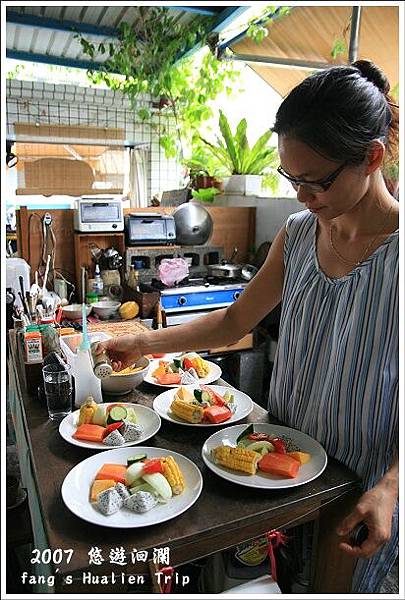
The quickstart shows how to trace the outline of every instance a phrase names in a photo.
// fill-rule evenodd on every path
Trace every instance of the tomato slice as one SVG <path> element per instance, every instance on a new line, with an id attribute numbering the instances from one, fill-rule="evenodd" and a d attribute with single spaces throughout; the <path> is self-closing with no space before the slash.
<path id="1" fill-rule="evenodd" d="M 152 354 L 151 356 L 156 359 L 161 358 L 163 358 L 165 355 L 165 353 L 160 353 L 156 354 Z"/>
<path id="2" fill-rule="evenodd" d="M 160 458 L 155 458 L 157 459 L 150 459 L 144 462 L 143 473 L 146 474 L 162 473 L 163 475 L 163 469 Z"/>
<path id="3" fill-rule="evenodd" d="M 194 365 L 192 361 L 188 358 L 184 358 L 183 361 L 183 368 L 186 370 L 193 368 L 194 368 Z"/>
<path id="4" fill-rule="evenodd" d="M 122 426 L 122 422 L 117 422 L 111 424 L 106 427 L 103 433 L 103 439 L 113 431 L 118 429 Z"/>

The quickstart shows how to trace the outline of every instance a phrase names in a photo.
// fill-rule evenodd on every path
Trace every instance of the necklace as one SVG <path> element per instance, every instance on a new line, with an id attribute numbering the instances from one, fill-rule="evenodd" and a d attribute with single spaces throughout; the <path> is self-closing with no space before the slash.
<path id="1" fill-rule="evenodd" d="M 358 261 L 349 261 L 343 257 L 340 253 L 336 248 L 333 241 L 333 225 L 330 225 L 329 234 L 329 238 L 330 246 L 333 252 L 338 259 L 345 264 L 349 266 L 357 266 L 361 264 L 367 255 L 370 249 L 381 234 L 386 224 L 394 206 L 394 204 L 392 204 L 383 222 L 382 226 L 376 235 L 367 246 L 363 253 Z"/>

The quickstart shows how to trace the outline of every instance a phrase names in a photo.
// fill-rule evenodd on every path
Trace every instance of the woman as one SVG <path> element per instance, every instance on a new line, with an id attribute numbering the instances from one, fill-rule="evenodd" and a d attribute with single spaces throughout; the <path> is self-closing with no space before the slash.
<path id="1" fill-rule="evenodd" d="M 353 593 L 378 592 L 382 579 L 396 558 L 398 534 L 396 511 L 398 488 L 397 430 L 398 396 L 398 204 L 386 187 L 382 173 L 383 159 L 395 154 L 398 138 L 397 108 L 388 97 L 389 84 L 380 70 L 369 61 L 359 61 L 348 67 L 334 67 L 311 76 L 291 91 L 278 110 L 274 130 L 278 135 L 280 162 L 279 172 L 291 182 L 306 209 L 291 216 L 275 238 L 264 265 L 237 301 L 230 306 L 181 326 L 117 338 L 102 344 L 119 369 L 129 365 L 143 354 L 192 350 L 233 343 L 250 331 L 282 300 L 279 340 L 270 388 L 269 407 L 271 414 L 286 424 L 304 431 L 322 443 L 328 453 L 352 469 L 363 479 L 364 492 L 353 510 L 342 522 L 337 533 L 342 536 L 341 550 L 358 558 L 353 584 Z M 353 547 L 344 541 L 352 528 L 363 520 L 370 532 L 361 547 Z"/>

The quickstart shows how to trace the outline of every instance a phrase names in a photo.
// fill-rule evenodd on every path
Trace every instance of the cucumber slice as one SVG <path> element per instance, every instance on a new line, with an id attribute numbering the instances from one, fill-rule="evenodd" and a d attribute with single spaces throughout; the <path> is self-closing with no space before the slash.
<path id="1" fill-rule="evenodd" d="M 169 364 L 169 369 L 174 373 L 178 373 L 179 369 L 179 367 L 173 360 L 173 362 Z"/>
<path id="2" fill-rule="evenodd" d="M 107 420 L 107 424 L 110 424 L 118 422 L 123 421 L 126 419 L 127 415 L 127 411 L 125 407 L 120 406 L 116 406 L 111 409 L 108 415 Z"/>
<path id="3" fill-rule="evenodd" d="M 127 465 L 128 467 L 137 462 L 145 460 L 147 457 L 147 455 L 145 454 L 140 454 L 128 458 L 127 461 Z"/>
<path id="4" fill-rule="evenodd" d="M 194 396 L 197 401 L 200 402 L 202 401 L 202 394 L 203 394 L 202 390 L 198 389 L 195 389 L 194 392 Z"/>
<path id="5" fill-rule="evenodd" d="M 234 399 L 234 395 L 228 390 L 226 390 L 224 394 L 224 398 L 227 403 L 233 403 Z"/>
<path id="6" fill-rule="evenodd" d="M 173 361 L 173 363 L 177 369 L 182 368 L 182 360 L 180 359 L 175 358 Z"/>
<path id="7" fill-rule="evenodd" d="M 211 396 L 208 392 L 204 390 L 201 394 L 201 398 L 202 402 L 212 403 L 211 402 Z"/>

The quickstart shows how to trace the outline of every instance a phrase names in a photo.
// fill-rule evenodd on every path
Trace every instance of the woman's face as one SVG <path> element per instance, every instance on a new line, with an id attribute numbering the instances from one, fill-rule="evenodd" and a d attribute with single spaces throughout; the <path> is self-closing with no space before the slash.
<path id="1" fill-rule="evenodd" d="M 364 165 L 353 166 L 328 160 L 320 155 L 303 142 L 284 136 L 279 136 L 278 147 L 282 170 L 290 176 L 297 179 L 311 182 L 326 180 L 334 173 L 339 172 L 327 191 L 314 191 L 310 186 L 302 185 L 293 185 L 297 192 L 297 199 L 304 204 L 312 212 L 320 218 L 327 220 L 333 219 L 354 209 L 367 192 L 369 182 Z"/>

